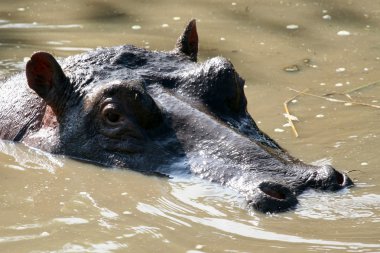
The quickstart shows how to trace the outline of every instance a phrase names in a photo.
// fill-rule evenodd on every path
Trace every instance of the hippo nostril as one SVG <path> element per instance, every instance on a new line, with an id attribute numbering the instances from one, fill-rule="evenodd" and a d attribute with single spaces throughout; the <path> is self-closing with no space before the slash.
<path id="1" fill-rule="evenodd" d="M 343 186 L 345 181 L 345 178 L 342 173 L 341 173 L 337 171 L 335 171 L 335 175 L 336 181 L 338 185 Z"/>
<path id="2" fill-rule="evenodd" d="M 286 199 L 286 195 L 282 192 L 277 189 L 273 189 L 268 187 L 268 185 L 264 186 L 260 185 L 259 188 L 262 192 L 273 198 L 277 199 L 281 199 L 282 200 Z"/>
<path id="3" fill-rule="evenodd" d="M 335 170 L 335 178 L 336 182 L 341 188 L 346 187 L 350 187 L 354 185 L 353 181 L 345 174 Z"/>
<path id="4" fill-rule="evenodd" d="M 332 166 L 327 165 L 322 167 L 319 171 L 318 175 L 315 179 L 315 183 L 313 187 L 317 189 L 334 191 L 339 190 L 345 187 L 349 187 L 353 185 L 353 183 L 351 179 L 345 174 L 338 171 L 333 168 Z"/>
<path id="5" fill-rule="evenodd" d="M 286 211 L 295 207 L 298 202 L 296 197 L 294 193 L 287 187 L 279 183 L 273 182 L 263 181 L 265 182 L 261 182 L 255 190 L 249 201 L 251 206 L 255 209 L 262 212 L 270 212 L 272 213 L 277 212 L 281 212 Z"/>

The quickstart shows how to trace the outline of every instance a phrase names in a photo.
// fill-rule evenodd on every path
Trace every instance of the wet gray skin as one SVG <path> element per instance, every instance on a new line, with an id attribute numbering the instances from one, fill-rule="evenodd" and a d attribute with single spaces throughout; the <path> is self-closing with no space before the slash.
<path id="1" fill-rule="evenodd" d="M 122 167 L 149 173 L 175 174 L 175 172 L 192 173 L 210 181 L 229 186 L 245 195 L 249 206 L 263 212 L 277 212 L 289 210 L 297 205 L 297 195 L 309 188 L 331 191 L 335 191 L 352 185 L 352 181 L 345 175 L 328 166 L 316 166 L 308 165 L 292 157 L 273 140 L 259 129 L 247 111 L 247 103 L 243 88 L 244 82 L 227 59 L 216 57 L 197 64 L 198 38 L 194 19 L 188 25 L 178 40 L 174 50 L 167 52 L 150 51 L 129 45 L 95 50 L 91 52 L 66 58 L 61 65 L 49 54 L 42 52 L 35 53 L 27 64 L 25 73 L 21 73 L 0 84 L 0 138 L 16 141 L 56 154 L 61 154 L 110 167 Z"/>

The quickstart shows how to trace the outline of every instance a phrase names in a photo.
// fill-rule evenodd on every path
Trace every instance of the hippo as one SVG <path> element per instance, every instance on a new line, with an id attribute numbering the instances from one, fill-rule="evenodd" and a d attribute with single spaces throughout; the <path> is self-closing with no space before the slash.
<path id="1" fill-rule="evenodd" d="M 202 63 L 197 63 L 198 37 L 195 19 L 191 20 L 177 41 L 174 50 L 161 52 L 144 49 L 131 45 L 102 48 L 66 58 L 59 63 L 52 55 L 46 52 L 35 52 L 27 63 L 25 72 L 17 74 L 0 83 L 0 139 L 18 142 L 39 149 L 107 167 L 132 169 L 143 173 L 175 176 L 179 173 L 193 174 L 205 179 L 231 188 L 245 196 L 248 207 L 264 213 L 282 212 L 293 209 L 298 205 L 297 196 L 307 189 L 326 191 L 336 191 L 353 185 L 352 181 L 346 174 L 339 172 L 329 165 L 317 166 L 307 164 L 293 157 L 269 136 L 260 130 L 247 110 L 247 100 L 244 93 L 244 79 L 238 74 L 230 61 L 222 57 L 211 58 Z"/>

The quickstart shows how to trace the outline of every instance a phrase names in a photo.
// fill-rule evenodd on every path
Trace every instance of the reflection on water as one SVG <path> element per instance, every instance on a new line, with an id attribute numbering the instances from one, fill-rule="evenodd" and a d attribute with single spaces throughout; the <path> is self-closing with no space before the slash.
<path id="1" fill-rule="evenodd" d="M 200 60 L 219 54 L 231 59 L 239 73 L 245 78 L 249 109 L 260 126 L 296 156 L 304 160 L 330 164 L 349 173 L 356 183 L 356 187 L 335 193 L 306 192 L 300 196 L 300 204 L 295 211 L 277 215 L 261 214 L 245 209 L 244 199 L 230 190 L 193 177 L 180 176 L 170 179 L 142 175 L 131 171 L 104 169 L 8 142 L 0 141 L 0 252 L 265 252 L 380 252 L 380 223 L 379 125 L 378 108 L 354 105 L 355 101 L 375 105 L 380 104 L 379 67 L 380 62 L 379 39 L 379 3 L 372 1 L 294 1 L 171 1 L 68 1 L 64 2 L 22 1 L 1 1 L 0 6 L 0 80 L 24 68 L 25 61 L 36 50 L 52 51 L 58 58 L 86 51 L 99 46 L 112 46 L 127 43 L 158 50 L 170 50 L 187 20 L 197 17 L 200 40 Z M 338 103 L 303 94 L 289 102 L 290 116 L 296 116 L 295 125 L 301 137 L 294 138 L 283 114 L 283 102 L 296 95 L 289 87 L 321 96 L 327 93 L 342 93 L 354 90 L 347 95 L 336 94 L 330 98 L 347 100 L 347 103 Z"/>
<path id="2" fill-rule="evenodd" d="M 23 171 L 26 169 L 37 169 L 47 171 L 51 173 L 55 173 L 55 169 L 63 167 L 64 162 L 57 157 L 50 154 L 37 149 L 31 148 L 27 148 L 19 144 L 7 141 L 0 140 L 0 157 L 2 161 L 13 162 L 9 164 L 3 164 L 4 167 Z"/>
<path id="3" fill-rule="evenodd" d="M 125 249 L 142 252 L 151 251 L 157 248 L 172 248 L 194 250 L 200 252 L 245 249 L 248 253 L 252 243 L 275 245 L 281 248 L 311 250 L 325 250 L 330 249 L 357 252 L 362 252 L 380 249 L 380 243 L 376 242 L 377 236 L 371 235 L 363 242 L 359 237 L 351 240 L 347 234 L 355 227 L 362 233 L 361 228 L 366 221 L 376 224 L 380 222 L 378 212 L 380 195 L 374 194 L 355 195 L 355 191 L 360 191 L 368 186 L 359 186 L 355 189 L 329 194 L 310 191 L 301 196 L 299 208 L 295 212 L 274 215 L 250 214 L 242 208 L 244 199 L 227 189 L 192 177 L 178 177 L 171 180 L 145 176 L 131 171 L 103 169 L 58 157 L 17 144 L 1 141 L 0 150 L 3 174 L 0 185 L 2 212 L 0 219 L 0 248 L 17 250 L 20 243 L 33 242 L 33 245 L 40 245 L 32 252 L 113 252 Z M 338 228 L 329 227 L 335 232 L 340 231 L 341 236 L 329 237 L 324 229 L 314 225 L 332 221 L 345 226 Z M 48 238 L 48 244 L 43 243 Z M 139 243 L 144 240 L 143 246 Z"/>
<path id="4" fill-rule="evenodd" d="M 9 23 L 5 20 L 1 20 L 6 24 L 0 24 L 0 29 L 56 29 L 75 28 L 82 28 L 82 26 L 80 25 L 75 24 L 65 25 L 50 25 L 40 24 L 35 22 L 31 23 Z"/>
<path id="5" fill-rule="evenodd" d="M 300 199 L 301 207 L 295 212 L 299 215 L 306 218 L 322 219 L 327 220 L 335 220 L 351 218 L 353 219 L 366 218 L 373 223 L 380 222 L 380 218 L 377 214 L 377 210 L 380 210 L 380 194 L 368 194 L 356 196 L 354 194 L 357 189 L 351 189 L 350 191 L 346 190 L 336 193 L 332 193 L 326 196 L 326 194 L 313 192 L 308 192 L 302 195 Z M 367 186 L 356 185 L 356 187 L 371 188 Z"/>

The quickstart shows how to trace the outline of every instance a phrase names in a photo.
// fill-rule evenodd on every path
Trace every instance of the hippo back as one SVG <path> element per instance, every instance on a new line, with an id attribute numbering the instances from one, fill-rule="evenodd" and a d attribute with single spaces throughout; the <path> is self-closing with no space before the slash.
<path id="1" fill-rule="evenodd" d="M 29 88 L 25 79 L 25 72 L 12 77 L 3 83 L 0 83 L 0 123 L 1 121 L 0 130 L 0 138 L 5 140 L 20 141 L 26 133 L 34 130 L 40 127 L 46 106 L 46 103 Z"/>

